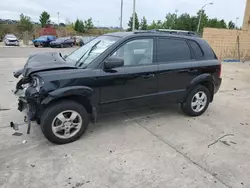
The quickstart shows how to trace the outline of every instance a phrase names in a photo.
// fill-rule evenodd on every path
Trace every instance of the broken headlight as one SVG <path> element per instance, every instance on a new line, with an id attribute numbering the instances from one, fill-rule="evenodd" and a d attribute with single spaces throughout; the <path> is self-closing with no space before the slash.
<path id="1" fill-rule="evenodd" d="M 32 83 L 31 81 L 30 86 L 35 88 L 39 93 L 40 89 L 44 83 L 42 79 L 39 77 L 35 76 L 33 77 L 32 78 Z"/>

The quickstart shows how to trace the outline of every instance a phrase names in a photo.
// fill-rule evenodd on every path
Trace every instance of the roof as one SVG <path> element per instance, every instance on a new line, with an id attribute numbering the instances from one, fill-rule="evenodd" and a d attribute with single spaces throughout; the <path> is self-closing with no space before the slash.
<path id="1" fill-rule="evenodd" d="M 176 30 L 168 30 L 161 29 L 157 30 L 140 30 L 132 32 L 119 32 L 109 33 L 105 35 L 112 36 L 113 36 L 121 38 L 129 36 L 139 36 L 137 35 L 144 36 L 172 36 L 181 38 L 185 38 L 189 39 L 200 38 L 195 34 L 196 33 L 192 31 Z"/>
<path id="2" fill-rule="evenodd" d="M 106 34 L 105 35 L 118 37 L 122 38 L 129 35 L 133 34 L 133 32 L 115 32 Z"/>

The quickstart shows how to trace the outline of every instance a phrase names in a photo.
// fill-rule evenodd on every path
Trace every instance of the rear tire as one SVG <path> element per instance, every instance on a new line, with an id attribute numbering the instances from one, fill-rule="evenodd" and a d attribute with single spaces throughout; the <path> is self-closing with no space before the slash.
<path id="1" fill-rule="evenodd" d="M 53 104 L 46 109 L 43 114 L 41 118 L 41 128 L 44 135 L 50 142 L 57 144 L 65 144 L 76 141 L 78 139 L 83 135 L 87 128 L 89 123 L 89 118 L 85 108 L 80 104 L 73 101 L 68 100 L 64 100 L 57 103 Z"/>
<path id="2" fill-rule="evenodd" d="M 181 103 L 181 108 L 184 113 L 190 116 L 194 116 L 193 117 L 202 115 L 207 109 L 209 105 L 211 97 L 211 95 L 208 89 L 205 87 L 201 85 L 198 85 L 192 90 L 191 91 L 188 95 L 185 102 Z"/>
<path id="3" fill-rule="evenodd" d="M 38 45 L 33 45 L 36 47 L 38 47 Z"/>

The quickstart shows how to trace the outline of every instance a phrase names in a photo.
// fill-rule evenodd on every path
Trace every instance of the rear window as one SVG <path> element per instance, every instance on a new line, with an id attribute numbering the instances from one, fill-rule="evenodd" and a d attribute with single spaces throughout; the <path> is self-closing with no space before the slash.
<path id="1" fill-rule="evenodd" d="M 193 51 L 196 58 L 197 59 L 202 59 L 204 56 L 204 54 L 198 43 L 194 41 L 190 40 L 189 41 L 190 45 Z"/>
<path id="2" fill-rule="evenodd" d="M 164 63 L 180 61 L 187 61 L 191 59 L 192 59 L 192 57 L 190 49 L 186 41 L 184 40 L 178 39 L 164 38 L 160 38 L 159 40 L 158 38 L 157 49 L 157 62 Z"/>

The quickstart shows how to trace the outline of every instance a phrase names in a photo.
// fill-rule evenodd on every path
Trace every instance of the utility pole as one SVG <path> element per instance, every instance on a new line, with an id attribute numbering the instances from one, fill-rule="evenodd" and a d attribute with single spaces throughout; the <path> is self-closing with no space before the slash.
<path id="1" fill-rule="evenodd" d="M 213 5 L 213 2 L 209 2 L 211 3 L 208 3 L 203 6 L 202 7 L 200 11 L 199 24 L 198 22 L 197 33 L 198 33 L 200 29 L 201 20 L 204 8 L 208 5 Z"/>
<path id="2" fill-rule="evenodd" d="M 61 13 L 57 12 L 58 16 L 58 27 L 59 25 L 59 14 Z"/>
<path id="3" fill-rule="evenodd" d="M 136 0 L 133 0 L 133 22 L 132 31 L 136 30 L 135 29 L 135 12 Z"/>
<path id="4" fill-rule="evenodd" d="M 236 17 L 236 20 L 235 27 L 237 31 L 237 28 L 239 17 Z"/>
<path id="5" fill-rule="evenodd" d="M 120 29 L 124 28 L 123 27 L 123 0 L 121 0 L 121 9 L 120 22 Z"/>

